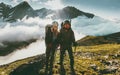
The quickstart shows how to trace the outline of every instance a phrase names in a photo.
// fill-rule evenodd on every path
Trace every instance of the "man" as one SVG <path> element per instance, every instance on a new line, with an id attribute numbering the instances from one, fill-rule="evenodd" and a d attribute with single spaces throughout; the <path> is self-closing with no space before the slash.
<path id="1" fill-rule="evenodd" d="M 49 32 L 47 32 L 45 37 L 45 42 L 46 42 L 46 68 L 45 68 L 45 75 L 54 75 L 52 74 L 52 70 L 53 70 L 54 55 L 55 55 L 55 51 L 58 45 L 58 43 L 57 43 L 57 37 L 58 37 L 58 23 L 55 21 L 52 23 L 52 27 L 50 28 Z M 50 66 L 50 68 L 48 69 L 48 66 Z M 49 70 L 49 73 L 48 73 Z M 49 64 L 49 65 L 48 64 Z"/>
<path id="2" fill-rule="evenodd" d="M 60 74 L 63 75 L 65 75 L 65 71 L 63 63 L 65 51 L 67 50 L 69 55 L 70 61 L 71 75 L 76 75 L 74 69 L 74 59 L 72 49 L 72 44 L 76 45 L 75 40 L 74 32 L 72 31 L 70 22 L 67 20 L 63 23 L 63 27 L 60 31 L 59 37 L 58 37 L 60 45 L 60 72 L 61 70 Z"/>

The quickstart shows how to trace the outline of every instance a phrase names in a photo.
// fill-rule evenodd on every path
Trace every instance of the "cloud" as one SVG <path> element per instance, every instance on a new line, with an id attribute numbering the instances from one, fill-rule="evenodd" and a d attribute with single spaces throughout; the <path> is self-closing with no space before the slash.
<path id="1" fill-rule="evenodd" d="M 34 2 L 38 2 L 40 0 L 31 0 Z"/>
<path id="2" fill-rule="evenodd" d="M 11 23 L 1 22 L 0 23 L 0 42 L 7 41 L 11 41 L 9 42 L 16 41 L 25 41 L 31 39 L 38 39 L 44 37 L 45 31 L 44 33 L 45 26 L 47 23 L 51 23 L 51 20 L 47 19 L 43 20 L 45 19 L 41 19 L 37 17 L 35 18 L 23 19 L 18 21 L 18 22 Z"/>
<path id="3" fill-rule="evenodd" d="M 113 21 L 107 20 L 96 16 L 92 19 L 91 19 L 84 17 L 79 17 L 75 19 L 72 20 L 72 26 L 74 30 L 77 30 L 75 31 L 86 35 L 92 35 L 96 36 L 105 35 L 113 33 L 120 32 L 120 22 Z"/>
<path id="4" fill-rule="evenodd" d="M 0 42 L 9 41 L 9 42 L 20 41 L 26 41 L 32 39 L 39 39 L 44 37 L 45 35 L 45 27 L 47 24 L 51 24 L 53 21 L 53 20 L 49 18 L 50 19 L 41 19 L 38 17 L 26 19 L 25 16 L 22 20 L 18 20 L 17 22 L 10 23 L 6 22 L 2 22 L 2 20 L 0 20 Z M 60 21 L 59 20 L 55 20 L 58 21 L 60 24 Z"/>
<path id="5" fill-rule="evenodd" d="M 61 9 L 65 6 L 61 3 L 61 0 L 49 0 L 44 4 L 47 6 L 53 9 Z"/>
<path id="6" fill-rule="evenodd" d="M 18 4 L 19 2 L 19 0 L 11 0 L 14 2 L 12 3 Z"/>
<path id="7" fill-rule="evenodd" d="M 22 0 L 25 1 L 30 2 L 30 0 Z"/>

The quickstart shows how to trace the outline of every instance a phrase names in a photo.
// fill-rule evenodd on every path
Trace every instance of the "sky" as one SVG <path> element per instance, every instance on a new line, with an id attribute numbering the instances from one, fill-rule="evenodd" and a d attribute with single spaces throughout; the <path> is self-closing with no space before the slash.
<path id="1" fill-rule="evenodd" d="M 70 5 L 68 6 L 73 6 L 78 8 L 79 9 L 83 11 L 92 13 L 98 16 L 100 16 L 107 19 L 114 20 L 120 20 L 120 14 L 119 16 L 120 10 L 120 0 L 0 0 L 0 2 L 4 2 L 13 6 L 17 5 L 18 4 L 23 1 L 27 1 L 34 9 L 39 9 L 45 7 L 51 9 L 60 9 L 64 7 Z"/>

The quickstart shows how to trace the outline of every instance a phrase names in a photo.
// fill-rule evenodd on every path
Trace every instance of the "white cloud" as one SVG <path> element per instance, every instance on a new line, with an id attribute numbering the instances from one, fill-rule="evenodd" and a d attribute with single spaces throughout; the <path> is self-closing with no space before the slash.
<path id="1" fill-rule="evenodd" d="M 25 1 L 30 2 L 32 0 L 22 0 Z"/>
<path id="2" fill-rule="evenodd" d="M 18 22 L 11 23 L 1 22 L 0 23 L 0 42 L 5 41 L 23 41 L 35 38 L 37 39 L 41 37 L 44 37 L 45 32 L 44 34 L 45 25 L 49 24 L 47 23 L 52 23 L 52 20 L 48 19 L 41 19 L 37 17 L 35 18 L 23 19 L 18 21 Z"/>
<path id="3" fill-rule="evenodd" d="M 0 42 L 5 41 L 23 41 L 28 40 L 33 38 L 37 38 L 36 39 L 40 37 L 40 33 L 41 29 L 40 30 L 39 26 L 35 26 L 31 27 L 27 26 L 20 26 L 12 27 L 8 25 L 7 25 L 2 29 L 0 29 Z"/>
<path id="4" fill-rule="evenodd" d="M 13 3 L 18 4 L 18 0 L 13 0 Z"/>
<path id="5" fill-rule="evenodd" d="M 61 9 L 65 6 L 61 3 L 61 0 L 49 0 L 44 4 L 50 8 L 55 9 Z"/>
<path id="6" fill-rule="evenodd" d="M 75 19 L 72 20 L 72 26 L 75 31 L 76 29 L 76 32 L 82 33 L 86 35 L 105 35 L 117 32 L 120 32 L 120 23 L 119 22 L 109 21 L 111 20 L 106 20 L 102 18 L 98 17 L 95 16 L 93 19 L 91 19 L 83 17 L 79 17 Z"/>
<path id="7" fill-rule="evenodd" d="M 40 0 L 31 0 L 34 2 L 38 2 Z"/>

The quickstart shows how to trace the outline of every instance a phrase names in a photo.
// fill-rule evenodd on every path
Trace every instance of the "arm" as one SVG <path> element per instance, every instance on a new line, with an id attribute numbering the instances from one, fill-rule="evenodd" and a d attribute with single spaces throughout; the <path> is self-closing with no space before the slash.
<path id="1" fill-rule="evenodd" d="M 72 43 L 76 42 L 75 41 L 75 38 L 73 30 L 72 32 Z"/>
<path id="2" fill-rule="evenodd" d="M 75 36 L 73 30 L 72 32 L 72 40 L 73 46 L 77 46 L 77 42 L 75 42 Z"/>

